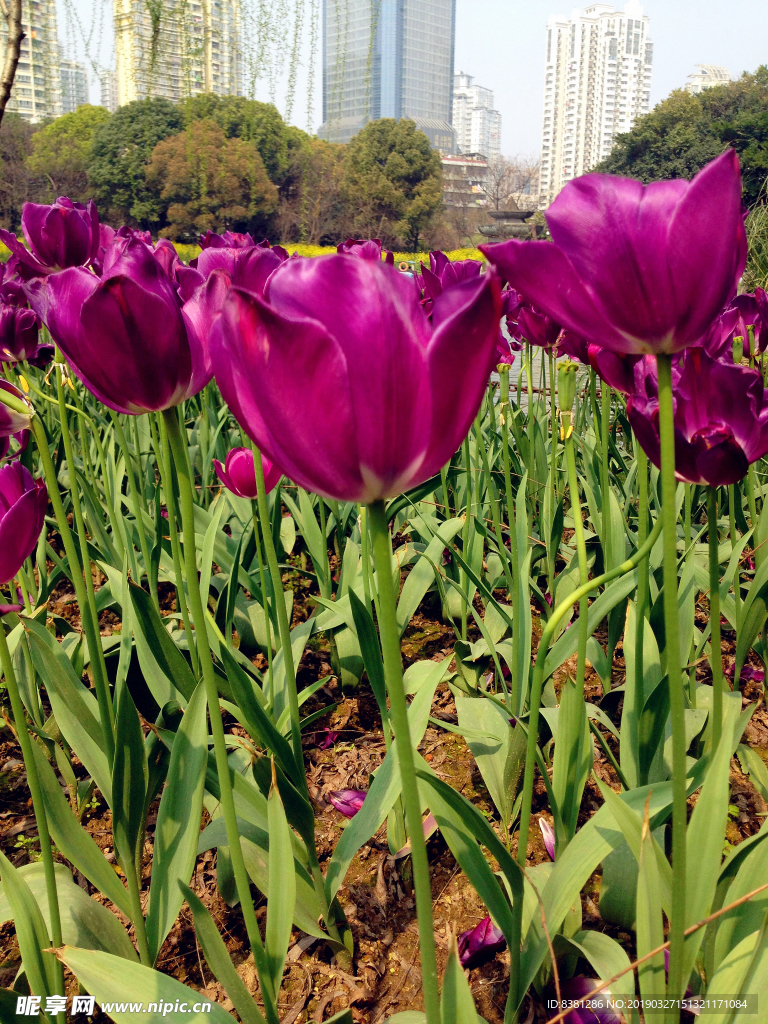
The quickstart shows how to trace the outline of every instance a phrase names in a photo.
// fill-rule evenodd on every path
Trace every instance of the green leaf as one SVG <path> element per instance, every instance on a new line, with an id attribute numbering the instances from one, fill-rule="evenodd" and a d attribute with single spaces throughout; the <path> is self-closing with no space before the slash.
<path id="1" fill-rule="evenodd" d="M 373 692 L 383 720 L 388 717 L 383 661 L 378 637 L 370 610 L 360 599 L 354 589 L 349 589 L 349 599 L 365 668 Z"/>
<path id="2" fill-rule="evenodd" d="M 730 950 L 709 983 L 707 991 L 714 996 L 742 995 L 749 994 L 757 997 L 758 1010 L 765 1005 L 765 1001 L 768 997 L 768 943 L 766 939 L 768 931 L 768 916 L 759 930 L 753 932 L 742 940 L 736 947 Z M 737 1009 L 727 1009 L 715 1012 L 708 1020 L 713 1024 L 733 1024 L 743 1016 Z"/>
<path id="3" fill-rule="evenodd" d="M 664 942 L 664 929 L 657 860 L 647 814 L 642 827 L 637 889 L 636 916 L 637 956 L 641 958 Z M 638 972 L 641 995 L 646 1001 L 664 997 L 666 993 L 665 962 L 664 954 L 660 953 L 640 966 Z"/>
<path id="4" fill-rule="evenodd" d="M 30 619 L 26 623 L 33 660 L 37 671 L 45 681 L 46 689 L 56 721 L 63 735 L 101 791 L 110 807 L 112 806 L 111 771 L 105 752 L 106 748 L 96 698 L 77 677 L 61 646 L 42 624 Z"/>
<path id="5" fill-rule="evenodd" d="M 213 920 L 199 897 L 186 885 L 179 883 L 182 892 L 193 914 L 195 932 L 206 960 L 216 979 L 224 988 L 244 1024 L 265 1024 L 265 1019 L 234 966 L 229 953 Z"/>
<path id="6" fill-rule="evenodd" d="M 191 697 L 196 685 L 196 681 L 189 665 L 169 635 L 166 624 L 156 610 L 148 593 L 138 586 L 131 584 L 130 591 L 132 610 L 132 625 L 140 667 L 152 694 L 160 707 L 174 699 L 184 706 Z"/>
<path id="7" fill-rule="evenodd" d="M 471 991 L 463 969 L 460 963 L 456 941 L 454 936 L 443 979 L 443 987 L 441 995 L 441 1012 L 442 1024 L 466 1024 L 477 1019 L 477 1015 Z"/>
<path id="8" fill-rule="evenodd" d="M 63 855 L 101 892 L 125 914 L 130 917 L 131 909 L 128 893 L 102 852 L 90 835 L 78 822 L 71 810 L 54 773 L 38 743 L 33 743 L 32 748 L 46 812 L 50 832 L 54 842 Z"/>
<path id="9" fill-rule="evenodd" d="M 231 1024 L 233 1018 L 222 1006 L 209 1000 L 175 979 L 150 968 L 126 961 L 104 952 L 81 949 L 66 945 L 58 952 L 59 958 L 116 1024 L 135 1024 L 139 1013 L 144 1024 L 167 1024 L 169 1013 L 175 1012 L 178 1017 L 183 1011 L 185 1024 Z M 179 1001 L 179 1012 L 174 1010 Z M 110 1004 L 110 1010 L 105 1010 L 106 1004 Z"/>
<path id="10" fill-rule="evenodd" d="M 608 935 L 594 930 L 582 930 L 567 938 L 559 934 L 554 941 L 556 951 L 561 948 L 582 957 L 592 964 L 600 980 L 608 980 L 630 966 L 630 960 L 622 946 Z M 610 986 L 610 992 L 614 997 L 633 998 L 635 993 L 633 972 L 628 972 Z"/>
<path id="11" fill-rule="evenodd" d="M 397 608 L 397 621 L 401 636 L 410 622 L 418 607 L 435 579 L 434 564 L 439 562 L 444 549 L 449 546 L 454 537 L 461 529 L 464 523 L 463 518 L 455 518 L 442 523 L 420 558 L 407 577 L 399 597 Z"/>
<path id="12" fill-rule="evenodd" d="M 55 864 L 57 895 L 61 919 L 62 937 L 66 944 L 105 951 L 125 959 L 137 961 L 137 954 L 124 928 L 112 912 L 100 903 L 93 899 L 79 886 L 75 883 L 70 872 L 64 865 Z M 18 874 L 26 883 L 39 908 L 48 933 L 50 935 L 50 917 L 43 863 L 34 862 L 17 869 Z M 13 918 L 10 900 L 0 887 L 0 924 Z"/>
<path id="13" fill-rule="evenodd" d="M 735 680 L 739 680 L 739 675 L 750 649 L 762 629 L 768 615 L 768 561 L 764 561 L 759 567 L 751 584 L 748 593 L 741 610 L 741 619 L 737 636 L 737 641 L 735 661 Z"/>
<path id="14" fill-rule="evenodd" d="M 269 843 L 269 872 L 265 951 L 275 997 L 279 992 L 291 935 L 296 897 L 296 879 L 293 863 L 291 836 L 278 788 L 273 782 L 268 799 Z"/>
<path id="15" fill-rule="evenodd" d="M 126 870 L 135 870 L 138 843 L 143 833 L 145 800 L 148 780 L 148 770 L 144 748 L 144 738 L 138 714 L 127 686 L 123 686 L 119 697 L 116 721 L 116 742 L 112 781 L 113 791 L 113 832 L 116 850 Z"/>
<path id="16" fill-rule="evenodd" d="M 208 729 L 206 716 L 207 706 L 204 684 L 201 680 L 192 695 L 174 740 L 165 788 L 161 799 L 156 826 L 149 908 L 146 925 L 150 955 L 154 961 L 184 901 L 177 882 L 187 883 L 191 876 L 196 858 L 206 774 Z"/>
<path id="17" fill-rule="evenodd" d="M 526 740 L 523 730 L 510 727 L 510 714 L 505 712 L 494 703 L 481 697 L 474 698 L 456 693 L 455 701 L 459 724 L 503 823 L 506 828 L 510 823 L 515 796 L 524 763 Z"/>
<path id="18" fill-rule="evenodd" d="M 0 852 L 0 872 L 4 893 L 10 905 L 22 962 L 32 994 L 44 997 L 55 993 L 56 979 L 55 964 L 52 955 L 41 952 L 50 947 L 50 938 L 38 905 L 25 880 L 16 868 Z"/>

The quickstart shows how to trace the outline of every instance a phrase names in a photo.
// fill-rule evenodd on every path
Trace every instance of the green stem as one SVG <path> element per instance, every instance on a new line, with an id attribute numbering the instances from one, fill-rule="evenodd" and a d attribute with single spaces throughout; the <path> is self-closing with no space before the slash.
<path id="1" fill-rule="evenodd" d="M 644 636 L 649 587 L 649 562 L 645 560 L 639 564 L 635 617 L 634 688 L 633 700 L 634 714 L 632 718 L 633 728 L 631 737 L 632 749 L 638 752 L 640 743 L 639 722 L 645 702 L 644 685 Z M 639 488 L 638 505 L 638 545 L 642 547 L 646 540 L 648 529 L 648 462 L 646 454 L 635 438 L 635 449 L 638 467 Z M 647 785 L 647 771 L 643 771 L 638 780 L 640 785 Z"/>
<path id="2" fill-rule="evenodd" d="M 736 550 L 738 535 L 735 516 L 735 510 L 736 490 L 735 485 L 728 485 L 729 525 L 732 552 Z M 734 586 L 733 584 L 736 627 L 738 633 L 740 625 L 741 597 L 740 564 L 737 563 L 734 578 Z"/>
<path id="3" fill-rule="evenodd" d="M 251 500 L 254 535 L 262 597 L 265 620 L 267 660 L 268 668 L 268 680 L 270 699 L 274 699 L 273 686 L 273 666 L 272 633 L 271 613 L 261 546 L 261 542 L 257 500 Z"/>
<path id="4" fill-rule="evenodd" d="M 553 610 L 543 630 L 537 653 L 532 682 L 525 767 L 518 848 L 518 862 L 525 867 L 529 833 L 537 741 L 539 712 L 543 687 L 546 658 L 551 640 L 562 618 L 577 602 L 594 590 L 606 585 L 620 576 L 634 569 L 650 552 L 662 531 L 662 519 L 659 518 L 647 540 L 630 558 L 613 569 L 579 587 Z"/>
<path id="5" fill-rule="evenodd" d="M 661 513 L 664 554 L 663 567 L 666 664 L 669 691 L 672 738 L 672 855 L 673 867 L 672 900 L 670 916 L 670 960 L 667 992 L 674 1000 L 683 994 L 683 951 L 686 897 L 686 826 L 687 822 L 686 773 L 685 705 L 682 681 L 679 636 L 676 493 L 673 398 L 672 387 L 672 356 L 660 353 L 657 357 L 661 464 Z M 667 1013 L 668 1022 L 677 1021 L 679 1013 L 676 1009 Z"/>
<path id="6" fill-rule="evenodd" d="M 466 474 L 466 498 L 465 519 L 462 529 L 462 546 L 464 557 L 468 564 L 471 562 L 469 548 L 471 517 L 472 489 L 471 482 L 471 468 L 469 438 L 469 433 L 463 441 L 462 448 L 464 457 Z M 461 614 L 461 639 L 466 642 L 468 615 L 467 602 L 463 600 Z M 459 586 L 465 593 L 469 587 L 469 580 L 465 572 L 461 570 L 459 576 Z"/>
<path id="7" fill-rule="evenodd" d="M 138 867 L 134 858 L 133 862 L 125 862 L 122 866 L 127 879 L 132 918 L 141 964 L 150 969 L 153 965 L 150 957 L 146 931 L 146 925 L 140 899 L 140 877 Z"/>
<path id="8" fill-rule="evenodd" d="M 550 388 L 551 437 L 550 470 L 551 511 L 553 519 L 557 508 L 557 460 L 558 438 L 556 381 L 554 349 L 549 349 Z M 557 551 L 552 549 L 548 543 L 547 548 L 548 572 L 548 587 L 550 595 L 554 588 L 555 566 Z"/>
<path id="9" fill-rule="evenodd" d="M 510 411 L 509 388 L 509 366 L 500 372 L 502 398 L 501 413 L 502 445 L 508 529 L 510 540 L 511 569 L 512 573 L 512 590 L 511 595 L 514 627 L 512 640 L 513 648 L 513 663 L 515 668 L 511 682 L 511 697 L 513 705 L 518 715 L 521 709 L 521 700 L 519 672 L 520 656 L 520 630 L 516 625 L 521 623 L 520 574 L 519 555 L 517 539 L 515 510 L 511 479 L 511 466 L 509 448 L 509 438 L 507 417 Z"/>
<path id="10" fill-rule="evenodd" d="M 176 409 L 172 408 L 162 412 L 177 473 L 183 533 L 185 568 L 194 632 L 207 698 L 220 791 L 220 799 L 237 891 L 250 944 L 259 975 L 264 981 L 261 985 L 268 1021 L 277 1022 L 277 1009 L 271 995 L 271 984 L 267 984 L 269 969 L 250 894 L 250 883 L 241 848 L 227 754 L 226 741 L 220 710 L 218 690 L 207 633 L 205 616 L 198 578 L 195 535 L 193 487 L 185 451 L 185 444 Z"/>
<path id="11" fill-rule="evenodd" d="M 723 677 L 722 671 L 720 589 L 719 554 L 719 540 L 717 522 L 717 490 L 713 487 L 707 487 L 707 505 L 709 566 L 711 649 L 710 661 L 713 683 L 713 750 L 717 749 L 722 729 Z"/>
<path id="12" fill-rule="evenodd" d="M 176 582 L 177 604 L 181 615 L 194 676 L 199 679 L 199 664 L 196 645 L 193 637 L 185 591 L 177 523 L 177 513 L 172 461 L 165 422 L 161 414 L 157 414 L 155 428 L 152 432 L 161 478 L 161 482 L 166 502 L 166 509 L 168 513 L 169 531 Z M 159 427 L 159 440 L 156 432 Z"/>
<path id="13" fill-rule="evenodd" d="M 391 719 L 397 746 L 406 822 L 412 849 L 412 859 L 422 971 L 424 1002 L 427 1024 L 439 1024 L 441 1020 L 432 912 L 431 880 L 422 825 L 421 809 L 402 673 L 402 658 L 396 616 L 396 599 L 392 576 L 392 550 L 384 502 L 379 499 L 368 506 L 379 592 L 381 616 L 379 622 L 387 687 L 390 699 Z"/>
<path id="14" fill-rule="evenodd" d="M 327 526 L 325 502 L 322 496 L 318 496 L 320 523 L 320 529 L 323 542 L 323 552 L 324 556 L 323 575 L 319 581 L 321 596 L 328 600 L 332 600 L 332 589 L 331 570 L 328 549 Z M 334 673 L 337 677 L 340 686 L 342 682 L 340 663 L 335 636 L 333 630 L 328 630 L 327 635 L 329 643 L 331 663 Z"/>
<path id="15" fill-rule="evenodd" d="M 76 467 L 65 399 L 63 378 L 61 369 L 57 368 L 57 388 L 59 404 L 61 433 L 69 477 L 74 521 L 78 537 L 82 565 L 84 572 L 86 599 L 87 603 L 84 607 L 79 601 L 81 617 L 87 636 L 90 661 L 101 720 L 105 723 L 105 733 L 110 732 L 107 741 L 114 739 L 114 710 L 110 699 L 107 673 L 101 640 L 90 556 L 78 486 Z"/>
<path id="16" fill-rule="evenodd" d="M 131 453 L 119 416 L 114 410 L 110 410 L 111 415 L 119 443 L 124 455 L 125 465 L 134 506 L 134 516 L 137 526 L 141 550 L 148 581 L 151 562 L 143 518 L 142 507 L 143 503 L 137 486 Z M 154 604 L 158 605 L 158 596 L 156 592 L 152 596 Z M 136 583 L 140 586 L 141 580 L 137 579 Z"/>
<path id="17" fill-rule="evenodd" d="M 55 467 L 51 458 L 47 440 L 41 420 L 36 416 L 32 419 L 30 427 L 35 438 L 50 499 L 67 558 L 78 605 L 81 611 L 81 621 L 86 635 L 93 674 L 93 678 L 109 763 L 114 759 L 114 713 L 108 690 L 106 673 L 102 674 L 103 658 L 100 636 L 94 626 L 87 593 L 76 545 L 68 524 L 60 493 Z"/>
<path id="18" fill-rule="evenodd" d="M 606 382 L 602 380 L 601 385 L 601 519 L 604 567 L 608 571 L 611 567 L 613 554 L 611 540 L 611 524 L 609 490 L 610 485 L 609 464 L 610 415 L 611 407 L 611 389 Z"/>
<path id="19" fill-rule="evenodd" d="M 51 930 L 51 940 L 54 947 L 59 949 L 63 944 L 61 922 L 52 849 L 40 784 L 19 690 L 3 625 L 0 619 L 0 661 L 10 699 L 15 728 L 20 744 L 37 825 L 43 863 Z M 55 960 L 56 992 L 64 994 L 63 965 Z M 61 1013 L 58 1018 L 63 1022 L 65 1016 Z"/>

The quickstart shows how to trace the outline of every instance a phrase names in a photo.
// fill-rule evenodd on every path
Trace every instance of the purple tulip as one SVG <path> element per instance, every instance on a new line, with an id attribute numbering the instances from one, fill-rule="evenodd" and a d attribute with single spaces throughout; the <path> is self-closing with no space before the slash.
<path id="1" fill-rule="evenodd" d="M 200 236 L 199 243 L 201 248 L 205 251 L 209 249 L 219 249 L 223 248 L 238 249 L 253 247 L 255 243 L 251 235 L 247 234 L 226 231 L 222 234 L 218 234 L 209 230 L 205 234 Z"/>
<path id="2" fill-rule="evenodd" d="M 546 851 L 552 861 L 555 862 L 555 833 L 553 827 L 541 816 L 538 821 Z"/>
<path id="3" fill-rule="evenodd" d="M 561 325 L 528 302 L 523 301 L 518 307 L 516 314 L 517 319 L 510 328 L 510 332 L 519 341 L 526 341 L 535 346 L 550 350 L 558 343 L 562 333 Z"/>
<path id="4" fill-rule="evenodd" d="M 19 412 L 5 404 L 0 400 L 0 438 L 9 437 L 29 428 L 32 416 L 31 406 L 28 414 Z M 25 406 L 29 405 L 21 391 L 4 379 L 0 378 L 0 390 L 7 393 L 18 402 L 22 402 Z"/>
<path id="5" fill-rule="evenodd" d="M 28 250 L 11 232 L 0 230 L 0 238 L 17 258 L 27 272 L 31 271 L 35 274 L 48 274 L 58 269 L 87 266 L 97 255 L 99 244 L 99 220 L 95 205 L 91 199 L 86 207 L 65 197 L 60 197 L 50 206 L 25 202 L 22 212 L 21 227 L 30 249 Z"/>
<path id="6" fill-rule="evenodd" d="M 738 308 L 734 306 L 730 306 L 713 321 L 701 343 L 701 347 L 711 356 L 717 359 L 733 360 L 733 336 L 738 333 L 738 327 L 740 316 Z"/>
<path id="7" fill-rule="evenodd" d="M 765 349 L 768 344 L 768 322 L 764 321 L 756 295 L 757 294 L 743 293 L 735 298 L 731 305 L 738 313 L 738 320 L 735 326 L 735 334 L 743 338 L 745 355 L 749 355 L 749 348 L 748 327 L 753 326 L 756 353 Z"/>
<path id="8" fill-rule="evenodd" d="M 102 279 L 79 267 L 28 282 L 26 289 L 32 306 L 66 356 L 75 373 L 99 400 L 116 411 L 132 415 L 164 410 L 197 393 L 212 377 L 205 339 L 186 329 L 177 286 L 144 242 L 129 237 L 115 254 L 108 250 Z"/>
<path id="9" fill-rule="evenodd" d="M 673 378 L 676 475 L 679 481 L 716 487 L 735 483 L 746 475 L 749 464 L 763 457 L 768 451 L 768 393 L 764 389 L 760 372 L 742 365 L 712 359 L 703 349 L 695 348 L 686 353 L 682 372 L 673 367 Z M 658 399 L 654 360 L 646 357 L 636 368 L 637 391 L 629 398 L 627 407 L 630 422 L 639 442 L 654 465 L 660 466 L 660 446 L 658 416 Z"/>
<path id="10" fill-rule="evenodd" d="M 328 497 L 365 503 L 406 491 L 435 474 L 450 459 L 464 438 L 482 397 L 495 357 L 500 312 L 499 283 L 494 273 L 453 287 L 436 299 L 431 322 L 420 308 L 411 281 L 384 263 L 333 255 L 309 260 L 288 260 L 269 277 L 264 298 L 235 287 L 229 291 L 210 338 L 217 381 L 230 409 L 252 439 L 295 483 Z"/>
<path id="11" fill-rule="evenodd" d="M 38 340 L 39 322 L 37 316 L 32 310 L 8 305 L 0 300 L 0 362 L 14 363 L 34 358 L 38 351 Z"/>
<path id="12" fill-rule="evenodd" d="M 701 170 L 690 183 L 680 179 L 643 185 L 635 180 L 591 173 L 568 183 L 546 213 L 553 242 L 515 240 L 479 247 L 504 277 L 542 311 L 567 328 L 612 351 L 631 353 L 672 353 L 698 343 L 737 288 L 747 258 L 738 156 L 730 149 Z"/>
<path id="13" fill-rule="evenodd" d="M 622 1024 L 622 1016 L 614 1007 L 613 999 L 610 990 L 606 988 L 589 1000 L 589 1007 L 581 1006 L 571 1011 L 566 1020 L 571 1024 Z M 578 976 L 564 982 L 561 986 L 561 995 L 566 1007 L 569 1002 L 583 998 L 601 984 L 601 980 Z"/>
<path id="14" fill-rule="evenodd" d="M 330 801 L 334 808 L 345 816 L 350 819 L 356 815 L 362 806 L 366 796 L 366 791 L 356 790 L 343 790 L 339 791 L 331 791 L 328 795 Z"/>
<path id="15" fill-rule="evenodd" d="M 44 522 L 47 503 L 47 491 L 43 479 L 35 481 L 27 469 L 17 461 L 0 468 L 0 584 L 8 583 L 15 577 L 25 560 L 35 548 Z"/>
<path id="16" fill-rule="evenodd" d="M 256 499 L 257 493 L 253 450 L 241 447 L 230 450 L 226 457 L 224 466 L 219 460 L 214 459 L 213 463 L 219 478 L 226 488 L 241 498 Z M 282 471 L 267 458 L 263 456 L 263 462 L 266 494 L 270 492 L 277 484 L 282 476 Z"/>
<path id="17" fill-rule="evenodd" d="M 765 677 L 765 670 L 747 663 L 742 666 L 740 673 L 740 682 L 763 682 Z M 729 665 L 725 668 L 725 675 L 732 679 L 735 677 L 735 661 L 731 661 Z"/>
<path id="18" fill-rule="evenodd" d="M 364 259 L 380 262 L 384 252 L 386 263 L 394 265 L 394 253 L 383 249 L 381 239 L 360 239 L 348 238 L 346 241 L 337 245 L 337 253 L 351 255 Z"/>
<path id="19" fill-rule="evenodd" d="M 589 363 L 603 381 L 616 390 L 628 395 L 633 394 L 636 388 L 635 369 L 644 357 L 640 356 L 614 352 L 591 343 L 588 347 Z"/>
<path id="20" fill-rule="evenodd" d="M 493 923 L 490 916 L 486 916 L 472 929 L 465 931 L 458 936 L 458 947 L 460 962 L 463 967 L 468 970 L 481 966 L 494 958 L 496 954 L 506 948 L 506 942 L 501 931 Z"/>
<path id="21" fill-rule="evenodd" d="M 421 271 L 426 298 L 434 301 L 445 289 L 468 280 L 473 280 L 482 274 L 484 265 L 482 261 L 470 259 L 452 262 L 442 251 L 431 251 L 429 268 L 422 264 Z"/>
<path id="22" fill-rule="evenodd" d="M 333 746 L 339 737 L 340 733 L 329 728 L 325 728 L 318 731 L 314 734 L 315 745 L 321 750 L 326 750 Z"/>
<path id="23" fill-rule="evenodd" d="M 285 250 L 279 247 L 271 248 L 252 246 L 248 248 L 223 248 L 219 247 L 205 249 L 196 260 L 196 269 L 204 278 L 208 278 L 214 270 L 220 270 L 227 274 L 232 285 L 263 294 L 267 279 L 286 259 Z"/>
<path id="24" fill-rule="evenodd" d="M 22 591 L 17 587 L 17 603 L 0 603 L 0 616 L 14 612 L 20 612 L 24 607 Z"/>
<path id="25" fill-rule="evenodd" d="M 0 436 L 0 460 L 7 458 L 12 459 L 18 458 L 26 448 L 29 441 L 30 434 L 30 430 L 22 430 L 9 435 L 4 435 Z M 11 455 L 11 440 L 15 441 L 17 446 Z"/>

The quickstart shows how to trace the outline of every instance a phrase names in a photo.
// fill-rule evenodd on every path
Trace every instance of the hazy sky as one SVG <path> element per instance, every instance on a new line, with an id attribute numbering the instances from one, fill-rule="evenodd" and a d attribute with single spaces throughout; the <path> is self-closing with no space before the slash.
<path id="1" fill-rule="evenodd" d="M 573 6 L 553 0 L 457 0 L 455 68 L 474 76 L 478 84 L 494 90 L 496 107 L 502 112 L 502 151 L 506 154 L 538 154 L 540 143 L 546 22 L 550 15 L 568 15 Z M 724 65 L 734 77 L 768 62 L 768 0 L 646 0 L 644 10 L 650 17 L 650 37 L 655 46 L 651 104 L 655 105 L 673 89 L 684 85 L 697 62 Z M 94 26 L 90 50 L 102 66 L 113 66 L 111 0 L 59 0 L 59 34 L 68 51 L 82 53 L 82 35 L 64 7 L 77 10 L 84 33 Z M 306 86 L 311 57 L 307 29 L 310 0 L 290 0 L 288 7 L 293 13 L 300 5 L 307 11 L 293 118 L 300 128 L 316 130 L 321 120 L 320 79 L 320 53 L 316 57 L 314 117 L 308 124 Z M 284 114 L 285 78 L 274 99 Z M 265 82 L 257 88 L 257 99 L 271 99 Z M 99 102 L 98 85 L 92 74 L 91 101 Z M 241 0 L 243 7 L 255 7 L 255 0 Z M 616 0 L 616 9 L 624 9 L 621 0 Z"/>

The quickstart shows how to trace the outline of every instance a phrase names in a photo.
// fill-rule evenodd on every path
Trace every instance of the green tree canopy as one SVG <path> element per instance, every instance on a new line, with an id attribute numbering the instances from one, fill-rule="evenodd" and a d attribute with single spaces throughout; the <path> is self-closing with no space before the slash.
<path id="1" fill-rule="evenodd" d="M 739 80 L 718 86 L 695 95 L 677 89 L 636 124 L 630 132 L 618 136 L 613 151 L 595 170 L 628 176 L 646 182 L 679 177 L 690 179 L 699 169 L 729 146 L 736 148 L 741 161 L 745 201 L 750 207 L 756 203 L 768 175 L 768 66 L 762 66 L 753 74 L 745 73 Z"/>
<path id="2" fill-rule="evenodd" d="M 271 181 L 279 183 L 289 168 L 293 151 L 307 142 L 309 137 L 299 129 L 286 125 L 275 105 L 235 96 L 219 96 L 212 94 L 201 94 L 188 99 L 180 105 L 186 124 L 203 119 L 210 119 L 220 126 L 227 138 L 237 138 L 254 144 L 258 150 Z"/>
<path id="3" fill-rule="evenodd" d="M 65 195 L 76 201 L 85 202 L 91 195 L 88 179 L 88 166 L 95 132 L 111 118 L 109 112 L 101 106 L 83 105 L 73 112 L 51 121 L 32 136 L 32 152 L 27 161 L 30 171 L 40 179 L 41 189 L 47 201 L 52 201 L 58 196 Z"/>
<path id="4" fill-rule="evenodd" d="M 122 107 L 95 131 L 88 170 L 89 181 L 101 215 L 119 220 L 130 220 L 146 229 L 160 221 L 161 205 L 156 191 L 148 187 L 145 175 L 145 167 L 156 145 L 163 140 L 182 131 L 184 127 L 182 111 L 168 100 L 161 98 L 151 98 L 132 102 Z"/>
<path id="5" fill-rule="evenodd" d="M 346 154 L 343 187 L 343 196 L 354 211 L 354 229 L 361 237 L 379 236 L 387 245 L 404 244 L 417 252 L 420 236 L 442 205 L 442 173 L 439 155 L 432 149 L 428 137 L 409 120 L 380 119 L 369 123 L 349 143 Z"/>
<path id="6" fill-rule="evenodd" d="M 278 206 L 278 190 L 269 180 L 256 144 L 237 138 L 227 138 L 220 126 L 210 119 L 191 122 L 185 131 L 161 141 L 155 148 L 146 171 L 147 186 L 157 194 L 168 224 L 160 234 L 178 241 L 195 242 L 200 233 L 210 229 L 219 232 L 230 229 L 260 233 L 265 230 L 267 219 Z"/>

